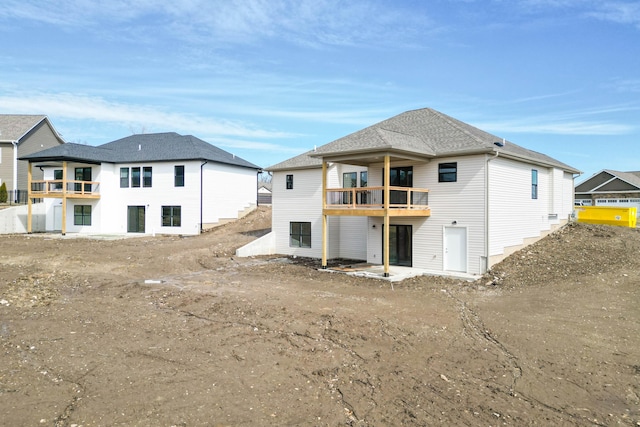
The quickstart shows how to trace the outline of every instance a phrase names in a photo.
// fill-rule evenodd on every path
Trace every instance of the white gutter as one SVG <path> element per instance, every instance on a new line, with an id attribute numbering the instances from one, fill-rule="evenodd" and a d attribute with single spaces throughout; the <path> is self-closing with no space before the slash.
<path id="1" fill-rule="evenodd" d="M 14 202 L 18 202 L 17 198 L 18 196 L 17 192 L 18 170 L 18 141 L 10 141 L 13 146 L 13 178 L 12 176 L 13 182 L 13 194 Z"/>

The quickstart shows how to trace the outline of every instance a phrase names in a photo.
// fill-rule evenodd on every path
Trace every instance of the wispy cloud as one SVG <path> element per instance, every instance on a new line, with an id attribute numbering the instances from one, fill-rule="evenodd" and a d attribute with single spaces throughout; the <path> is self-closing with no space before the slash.
<path id="1" fill-rule="evenodd" d="M 423 14 L 415 10 L 403 10 L 381 1 L 329 0 L 248 0 L 228 1 L 186 0 L 178 2 L 167 2 L 163 0 L 112 0 L 108 2 L 96 2 L 88 0 L 63 0 L 51 3 L 32 0 L 4 0 L 0 8 L 0 18 L 36 21 L 62 27 L 80 27 L 90 31 L 102 32 L 105 23 L 109 23 L 109 33 L 113 35 L 124 34 L 141 38 L 148 36 L 157 37 L 166 32 L 171 33 L 173 37 L 194 43 L 219 43 L 248 43 L 263 39 L 279 39 L 302 45 L 319 46 L 362 45 L 379 44 L 390 46 L 399 43 L 407 43 L 418 32 L 437 30 L 433 22 Z"/>
<path id="2" fill-rule="evenodd" d="M 528 133 L 545 134 L 568 135 L 620 135 L 627 134 L 633 131 L 635 127 L 628 125 L 599 121 L 590 122 L 588 121 L 569 121 L 563 122 L 545 119 L 549 121 L 541 121 L 537 118 L 532 118 L 531 121 L 517 120 L 510 120 L 498 122 L 488 122 L 476 123 L 477 126 L 484 129 L 502 133 Z"/>
<path id="3" fill-rule="evenodd" d="M 531 115 L 524 118 L 508 119 L 497 121 L 485 121 L 481 120 L 474 122 L 474 125 L 486 130 L 501 133 L 523 133 L 569 135 L 588 135 L 601 136 L 630 134 L 637 130 L 636 123 L 631 124 L 620 122 L 620 117 L 624 117 L 624 113 L 632 113 L 640 109 L 637 105 L 626 104 L 622 105 L 608 105 L 577 110 L 557 111 L 549 114 Z M 612 114 L 619 117 L 614 120 L 606 120 Z"/>
<path id="4" fill-rule="evenodd" d="M 99 97 L 79 95 L 68 93 L 27 93 L 18 95 L 0 96 L 0 110 L 29 114 L 44 112 L 48 115 L 71 120 L 90 120 L 100 122 L 115 123 L 134 128 L 143 128 L 153 131 L 177 130 L 191 133 L 244 138 L 272 139 L 276 138 L 289 139 L 300 135 L 294 133 L 263 129 L 241 121 L 223 120 L 199 115 L 174 113 L 166 110 L 161 107 L 146 105 L 135 105 L 108 101 Z"/>
<path id="5" fill-rule="evenodd" d="M 632 2 L 616 1 L 605 1 L 603 2 L 595 3 L 595 10 L 587 12 L 586 15 L 605 21 L 623 24 L 630 24 L 635 26 L 640 29 L 640 4 L 636 1 Z"/>

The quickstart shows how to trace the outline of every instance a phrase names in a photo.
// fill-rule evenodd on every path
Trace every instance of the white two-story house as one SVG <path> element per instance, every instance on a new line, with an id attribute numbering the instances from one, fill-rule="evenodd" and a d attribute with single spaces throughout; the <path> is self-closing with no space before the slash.
<path id="1" fill-rule="evenodd" d="M 46 231 L 99 234 L 154 233 L 193 235 L 222 220 L 237 218 L 240 212 L 255 205 L 257 200 L 256 187 L 259 167 L 193 136 L 185 136 L 174 133 L 132 135 L 97 147 L 69 143 L 34 153 L 20 158 L 29 162 L 29 208 L 36 198 L 46 203 Z M 34 167 L 44 171 L 44 178 L 40 180 L 31 179 Z M 29 213 L 27 230 L 31 232 L 31 213 Z"/>
<path id="2" fill-rule="evenodd" d="M 421 109 L 406 112 L 268 168 L 272 174 L 272 230 L 276 253 L 318 258 L 326 268 L 328 259 L 340 258 L 364 261 L 384 266 L 384 275 L 389 276 L 389 265 L 409 266 L 436 272 L 458 272 L 475 275 L 484 273 L 494 264 L 516 250 L 542 237 L 568 220 L 573 210 L 574 176 L 578 170 L 548 156 L 524 148 L 431 109 Z"/>

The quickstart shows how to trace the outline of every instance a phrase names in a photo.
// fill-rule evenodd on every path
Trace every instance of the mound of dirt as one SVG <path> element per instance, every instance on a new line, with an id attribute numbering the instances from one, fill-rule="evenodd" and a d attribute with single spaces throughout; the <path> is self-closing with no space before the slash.
<path id="1" fill-rule="evenodd" d="M 498 285 L 511 288 L 525 286 L 535 283 L 546 284 L 553 284 L 559 281 L 574 281 L 579 284 L 583 277 L 608 273 L 636 271 L 640 269 L 640 230 L 630 228 L 578 223 L 569 223 L 545 238 L 520 250 L 494 266 L 478 283 Z"/>
<path id="2" fill-rule="evenodd" d="M 391 288 L 386 281 L 318 270 L 319 260 L 277 256 L 237 258 L 234 250 L 270 230 L 271 209 L 262 207 L 245 218 L 194 237 L 160 236 L 108 241 L 45 235 L 3 236 L 0 240 L 0 402 L 1 424 L 15 426 L 249 426 L 496 425 L 640 426 L 640 237 L 637 230 L 573 223 L 505 259 L 474 284 L 444 277 L 423 276 L 405 280 Z"/>

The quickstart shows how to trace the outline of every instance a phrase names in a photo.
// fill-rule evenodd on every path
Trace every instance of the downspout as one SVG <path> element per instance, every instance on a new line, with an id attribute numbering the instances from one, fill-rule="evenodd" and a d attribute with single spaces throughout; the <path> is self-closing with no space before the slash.
<path id="1" fill-rule="evenodd" d="M 262 171 L 260 170 L 259 169 L 256 173 L 256 207 L 260 206 L 259 205 L 259 200 L 258 185 L 260 181 L 259 182 L 259 177 Z"/>
<path id="2" fill-rule="evenodd" d="M 202 234 L 203 230 L 203 168 L 208 162 L 206 159 L 200 166 L 200 234 Z"/>
<path id="3" fill-rule="evenodd" d="M 500 155 L 499 151 L 496 151 L 493 157 L 488 157 L 486 161 L 485 172 L 485 207 L 484 205 L 485 213 L 485 270 L 483 274 L 489 270 L 490 246 L 489 238 L 490 236 L 489 230 L 490 226 L 489 215 L 489 198 L 490 194 L 489 187 L 489 162 L 495 159 Z"/>
<path id="4" fill-rule="evenodd" d="M 12 176 L 13 184 L 13 193 L 14 203 L 18 203 L 18 193 L 17 189 L 18 173 L 18 141 L 11 141 L 13 148 L 13 178 Z M 27 193 L 28 191 L 30 189 L 27 189 Z"/>

